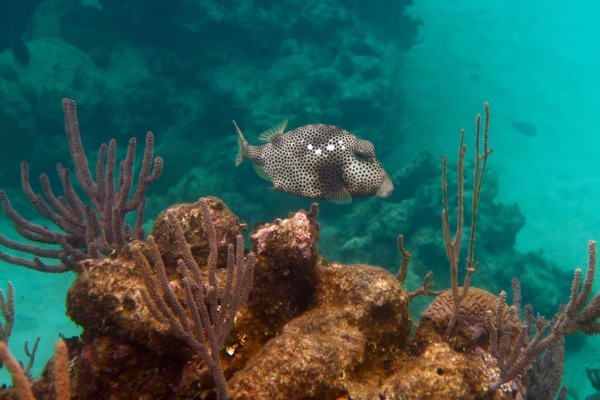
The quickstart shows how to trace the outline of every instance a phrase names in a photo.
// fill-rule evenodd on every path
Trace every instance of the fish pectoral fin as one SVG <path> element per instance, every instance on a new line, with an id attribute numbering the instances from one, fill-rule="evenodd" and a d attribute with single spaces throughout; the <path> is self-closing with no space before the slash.
<path id="1" fill-rule="evenodd" d="M 264 143 L 269 143 L 273 138 L 275 136 L 278 134 L 283 133 L 288 121 L 287 120 L 283 120 L 283 121 L 269 129 L 263 132 L 259 135 L 259 140 Z"/>
<path id="2" fill-rule="evenodd" d="M 233 119 L 233 123 L 235 127 L 237 136 L 237 144 L 238 150 L 236 155 L 235 164 L 237 166 L 238 166 L 243 162 L 244 156 L 244 148 L 247 144 L 247 142 L 244 137 L 240 129 L 235 121 Z"/>
<path id="3" fill-rule="evenodd" d="M 268 181 L 271 181 L 271 179 L 263 169 L 255 163 L 253 162 L 252 164 L 255 170 L 260 177 Z"/>
<path id="4" fill-rule="evenodd" d="M 352 197 L 351 195 L 346 188 L 342 186 L 339 190 L 332 192 L 329 193 L 324 197 L 328 200 L 336 204 L 348 204 L 352 202 Z"/>

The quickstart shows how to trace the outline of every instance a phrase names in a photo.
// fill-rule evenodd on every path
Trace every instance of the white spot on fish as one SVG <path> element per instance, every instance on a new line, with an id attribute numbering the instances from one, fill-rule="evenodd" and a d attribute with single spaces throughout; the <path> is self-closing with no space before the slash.
<path id="1" fill-rule="evenodd" d="M 332 144 L 328 144 L 330 145 L 327 145 L 326 149 L 329 151 L 331 151 L 335 150 L 335 146 Z"/>
<path id="2" fill-rule="evenodd" d="M 320 155 L 322 151 L 321 149 L 316 149 L 315 152 L 316 155 Z"/>
<path id="3" fill-rule="evenodd" d="M 310 144 L 308 144 L 307 147 L 308 150 L 312 150 L 313 148 L 314 147 Z"/>

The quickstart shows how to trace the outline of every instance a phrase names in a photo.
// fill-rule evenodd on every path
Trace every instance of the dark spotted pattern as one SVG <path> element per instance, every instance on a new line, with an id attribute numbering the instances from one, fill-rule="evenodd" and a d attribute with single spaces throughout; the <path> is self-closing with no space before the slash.
<path id="1" fill-rule="evenodd" d="M 382 197 L 388 196 L 393 189 L 393 185 L 375 155 L 373 143 L 359 139 L 347 131 L 331 125 L 314 124 L 301 127 L 286 133 L 277 133 L 269 143 L 259 146 L 253 146 L 247 143 L 240 133 L 241 156 L 254 162 L 258 170 L 263 172 L 273 183 L 275 189 L 299 196 L 311 198 L 326 198 L 340 203 L 349 202 L 352 197 L 361 197 L 375 195 Z"/>

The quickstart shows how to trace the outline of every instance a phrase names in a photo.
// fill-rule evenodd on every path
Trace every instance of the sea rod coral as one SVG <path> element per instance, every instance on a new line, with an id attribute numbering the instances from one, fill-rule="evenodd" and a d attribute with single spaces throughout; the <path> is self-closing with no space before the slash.
<path id="1" fill-rule="evenodd" d="M 5 191 L 0 189 L 0 200 L 4 214 L 12 221 L 17 232 L 24 238 L 40 244 L 36 245 L 16 242 L 0 234 L 0 245 L 12 250 L 33 255 L 33 260 L 16 256 L 0 251 L 0 260 L 44 272 L 63 272 L 76 269 L 76 261 L 88 258 L 102 258 L 120 250 L 130 239 L 144 239 L 142 226 L 145 202 L 145 193 L 151 184 L 159 178 L 163 165 L 161 157 L 153 158 L 153 146 L 154 140 L 152 132 L 147 133 L 144 154 L 138 180 L 134 184 L 134 168 L 137 139 L 130 139 L 125 159 L 120 162 L 117 176 L 116 141 L 112 139 L 108 145 L 102 144 L 99 149 L 94 181 L 82 143 L 77 117 L 75 100 L 63 99 L 62 104 L 65 120 L 65 128 L 69 150 L 73 161 L 75 175 L 80 188 L 86 194 L 87 202 L 80 197 L 71 181 L 70 170 L 58 162 L 57 172 L 65 194 L 57 196 L 52 189 L 48 176 L 44 173 L 39 176 L 43 195 L 36 193 L 31 186 L 28 162 L 21 163 L 21 177 L 23 190 L 28 200 L 42 216 L 58 227 L 58 231 L 28 221 L 13 208 Z M 137 213 L 133 229 L 126 221 L 127 215 L 133 212 Z M 41 259 L 52 259 L 60 261 L 51 265 Z M 59 246 L 50 248 L 46 245 Z"/>
<path id="2" fill-rule="evenodd" d="M 63 340 L 58 340 L 55 345 L 55 354 L 53 360 L 53 369 L 52 374 L 54 382 L 53 386 L 56 400 L 67 400 L 71 399 L 71 379 L 69 369 L 69 354 L 67 346 Z M 23 365 L 12 356 L 7 346 L 4 342 L 0 342 L 0 360 L 6 365 L 12 376 L 20 400 L 36 400 L 33 390 L 29 375 L 23 368 Z"/>
<path id="3" fill-rule="evenodd" d="M 233 326 L 238 309 L 246 303 L 253 283 L 253 274 L 256 258 L 252 252 L 245 258 L 243 237 L 237 234 L 236 245 L 229 244 L 227 258 L 227 274 L 224 287 L 220 288 L 217 282 L 217 265 L 218 249 L 216 232 L 209 207 L 205 199 L 199 199 L 199 209 L 202 214 L 203 227 L 210 248 L 207 263 L 207 278 L 205 283 L 199 266 L 194 258 L 179 221 L 173 213 L 166 214 L 175 234 L 177 248 L 184 254 L 177 262 L 177 268 L 182 271 L 182 282 L 185 294 L 184 299 L 179 299 L 170 284 L 159 248 L 151 234 L 147 240 L 148 247 L 146 256 L 138 249 L 132 250 L 137 265 L 143 269 L 147 279 L 147 290 L 142 289 L 141 293 L 149 309 L 155 318 L 172 328 L 176 336 L 187 343 L 202 359 L 211 371 L 217 391 L 217 399 L 222 400 L 228 399 L 226 381 L 220 362 L 220 354 Z M 192 316 L 189 322 L 185 308 Z"/>

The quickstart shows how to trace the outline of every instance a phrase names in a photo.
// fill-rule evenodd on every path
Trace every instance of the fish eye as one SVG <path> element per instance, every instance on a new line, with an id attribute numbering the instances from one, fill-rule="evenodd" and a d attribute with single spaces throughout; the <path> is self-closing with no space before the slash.
<path id="1" fill-rule="evenodd" d="M 366 151 L 360 150 L 355 150 L 354 152 L 354 156 L 360 161 L 366 161 L 370 158 Z"/>

